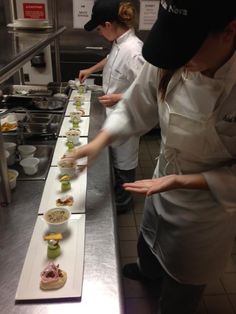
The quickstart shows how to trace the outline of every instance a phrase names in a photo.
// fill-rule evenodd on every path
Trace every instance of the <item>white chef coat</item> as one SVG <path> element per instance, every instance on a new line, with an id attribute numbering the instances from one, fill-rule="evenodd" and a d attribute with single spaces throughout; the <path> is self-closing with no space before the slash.
<path id="1" fill-rule="evenodd" d="M 121 93 L 123 94 L 133 82 L 137 76 L 144 62 L 142 55 L 142 42 L 135 34 L 133 29 L 130 29 L 122 35 L 114 42 L 110 53 L 107 59 L 107 62 L 103 70 L 103 90 L 105 94 Z M 133 136 L 121 145 L 112 148 L 113 163 L 114 167 L 123 170 L 128 170 L 136 168 L 138 162 L 139 136 Z M 115 109 L 116 105 L 106 109 L 107 116 Z"/>
<path id="2" fill-rule="evenodd" d="M 232 247 L 236 231 L 236 135 L 236 52 L 229 61 L 216 72 L 214 78 L 205 77 L 200 73 L 189 73 L 187 78 L 182 70 L 178 71 L 169 83 L 165 102 L 161 102 L 157 94 L 159 78 L 158 70 L 150 64 L 145 64 L 140 74 L 134 83 L 124 96 L 123 100 L 105 122 L 104 128 L 121 140 L 127 136 L 144 133 L 155 125 L 159 121 L 161 128 L 162 143 L 160 157 L 154 173 L 154 178 L 174 173 L 181 174 L 202 173 L 209 184 L 209 190 L 195 190 L 179 189 L 152 195 L 147 198 L 141 230 L 145 239 L 160 262 L 167 272 L 178 281 L 187 284 L 205 284 L 220 274 L 224 267 Z M 130 105 L 131 101 L 135 103 L 135 112 Z"/>

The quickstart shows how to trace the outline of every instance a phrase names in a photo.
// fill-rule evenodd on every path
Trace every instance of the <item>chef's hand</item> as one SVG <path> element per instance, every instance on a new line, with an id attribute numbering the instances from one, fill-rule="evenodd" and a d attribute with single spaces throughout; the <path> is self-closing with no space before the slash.
<path id="1" fill-rule="evenodd" d="M 117 102 L 121 100 L 122 96 L 122 94 L 108 94 L 106 95 L 105 95 L 98 97 L 99 102 L 105 107 L 110 107 L 114 106 Z"/>
<path id="2" fill-rule="evenodd" d="M 209 189 L 208 185 L 203 175 L 199 174 L 193 174 L 191 175 L 171 175 L 160 177 L 161 178 L 142 180 L 136 181 L 132 183 L 127 183 L 123 184 L 124 189 L 128 191 L 133 192 L 144 194 L 148 196 L 153 194 L 181 188 L 188 189 L 200 189 L 205 190 Z"/>
<path id="3" fill-rule="evenodd" d="M 76 149 L 72 149 L 74 150 L 70 152 L 66 152 L 62 158 L 60 159 L 67 162 L 74 162 L 78 159 L 85 157 L 88 157 L 88 164 L 81 167 L 80 166 L 80 170 L 84 170 L 88 165 L 91 161 L 95 159 L 98 153 L 94 145 L 86 144 L 88 145 L 84 145 Z"/>
<path id="4" fill-rule="evenodd" d="M 81 70 L 79 73 L 79 80 L 81 84 L 93 73 L 89 70 L 91 69 L 83 69 L 85 70 Z"/>
<path id="5" fill-rule="evenodd" d="M 71 152 L 67 152 L 61 159 L 67 162 L 74 162 L 78 159 L 85 157 L 89 158 L 88 159 L 88 164 L 89 166 L 91 162 L 95 160 L 98 155 L 102 150 L 102 149 L 108 145 L 112 142 L 112 136 L 109 132 L 105 130 L 101 130 L 98 134 L 91 142 L 76 149 L 75 149 Z M 87 164 L 86 166 L 83 168 L 86 168 Z"/>

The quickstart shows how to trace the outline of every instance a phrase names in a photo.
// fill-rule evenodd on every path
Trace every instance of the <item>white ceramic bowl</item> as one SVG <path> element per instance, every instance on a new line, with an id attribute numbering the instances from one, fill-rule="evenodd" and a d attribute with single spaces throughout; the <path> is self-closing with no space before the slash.
<path id="1" fill-rule="evenodd" d="M 68 130 L 66 133 L 67 140 L 73 142 L 74 145 L 78 145 L 79 144 L 80 134 L 81 134 L 80 130 L 76 130 L 72 129 L 73 130 Z"/>
<path id="2" fill-rule="evenodd" d="M 58 162 L 58 166 L 60 171 L 60 175 L 67 175 L 71 177 L 72 177 L 76 176 L 77 172 L 77 167 L 76 163 L 66 163 L 65 161 L 61 160 Z"/>
<path id="3" fill-rule="evenodd" d="M 50 232 L 54 232 L 58 233 L 58 232 L 62 233 L 66 231 L 68 227 L 68 222 L 70 218 L 71 214 L 70 210 L 66 208 L 53 208 L 45 211 L 43 216 L 45 221 L 48 225 L 49 229 Z"/>
<path id="4" fill-rule="evenodd" d="M 19 174 L 18 171 L 17 171 L 13 169 L 8 169 L 8 175 L 9 179 L 10 189 L 14 189 L 16 186 L 16 181 Z"/>
<path id="5" fill-rule="evenodd" d="M 19 154 L 20 152 L 21 159 L 27 158 L 30 157 L 34 157 L 35 151 L 36 151 L 36 147 L 32 145 L 19 145 L 18 148 Z"/>
<path id="6" fill-rule="evenodd" d="M 23 167 L 25 174 L 29 175 L 33 175 L 37 173 L 38 169 L 38 167 L 40 160 L 38 158 L 32 157 L 28 157 L 30 158 L 25 158 L 20 161 L 20 165 Z"/>

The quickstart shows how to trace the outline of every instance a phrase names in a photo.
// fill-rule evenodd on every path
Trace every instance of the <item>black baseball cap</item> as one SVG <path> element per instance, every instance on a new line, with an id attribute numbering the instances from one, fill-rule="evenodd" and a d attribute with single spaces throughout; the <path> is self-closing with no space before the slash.
<path id="1" fill-rule="evenodd" d="M 91 31 L 95 29 L 98 25 L 105 23 L 107 21 L 111 22 L 118 19 L 118 14 L 119 10 L 120 0 L 96 0 L 93 7 L 92 12 L 91 19 L 84 25 L 84 29 L 87 31 Z"/>
<path id="2" fill-rule="evenodd" d="M 144 44 L 142 52 L 145 59 L 150 63 L 159 68 L 173 70 L 185 65 L 189 61 L 191 60 L 201 46 L 208 35 L 212 31 L 222 30 L 228 23 L 236 18 L 236 0 L 161 0 L 157 20 L 150 31 Z"/>

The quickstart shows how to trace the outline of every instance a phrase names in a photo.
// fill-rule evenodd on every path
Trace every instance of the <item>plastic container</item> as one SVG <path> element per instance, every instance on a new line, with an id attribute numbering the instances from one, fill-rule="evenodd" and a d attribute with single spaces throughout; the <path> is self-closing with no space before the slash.
<path id="1" fill-rule="evenodd" d="M 19 154 L 20 152 L 21 159 L 32 157 L 34 157 L 35 151 L 36 151 L 36 147 L 32 145 L 19 145 L 18 148 Z"/>
<path id="2" fill-rule="evenodd" d="M 73 142 L 74 145 L 78 145 L 79 144 L 80 134 L 81 134 L 80 130 L 70 129 L 72 130 L 68 130 L 66 133 L 67 140 L 70 142 Z"/>
<path id="3" fill-rule="evenodd" d="M 45 221 L 48 225 L 49 231 L 51 232 L 62 233 L 66 231 L 68 227 L 68 222 L 70 218 L 71 214 L 70 210 L 66 208 L 53 208 L 45 211 L 43 216 Z"/>
<path id="4" fill-rule="evenodd" d="M 13 169 L 8 169 L 8 175 L 9 179 L 10 189 L 14 189 L 16 186 L 16 181 L 19 174 L 18 171 L 17 171 Z"/>
<path id="5" fill-rule="evenodd" d="M 25 174 L 29 175 L 33 175 L 37 173 L 38 169 L 38 167 L 40 160 L 38 158 L 32 157 L 28 157 L 30 158 L 25 158 L 20 161 L 20 165 L 23 167 Z"/>
<path id="6" fill-rule="evenodd" d="M 15 153 L 16 149 L 16 143 L 12 142 L 4 142 L 4 147 L 10 154 L 10 155 L 14 153 Z"/>
<path id="7" fill-rule="evenodd" d="M 70 121 L 73 122 L 73 120 L 75 117 L 78 121 L 78 123 L 81 119 L 82 113 L 81 111 L 73 111 L 71 112 L 70 113 Z"/>
<path id="8" fill-rule="evenodd" d="M 9 157 L 7 159 L 7 163 L 9 166 L 13 165 L 16 161 L 16 143 L 12 142 L 6 142 L 4 143 L 4 147 L 9 153 Z"/>
<path id="9" fill-rule="evenodd" d="M 77 174 L 77 166 L 75 162 L 73 163 L 69 163 L 62 160 L 61 159 L 58 163 L 59 171 L 60 169 L 60 174 L 61 176 L 66 175 L 70 176 L 71 178 L 76 176 Z"/>

